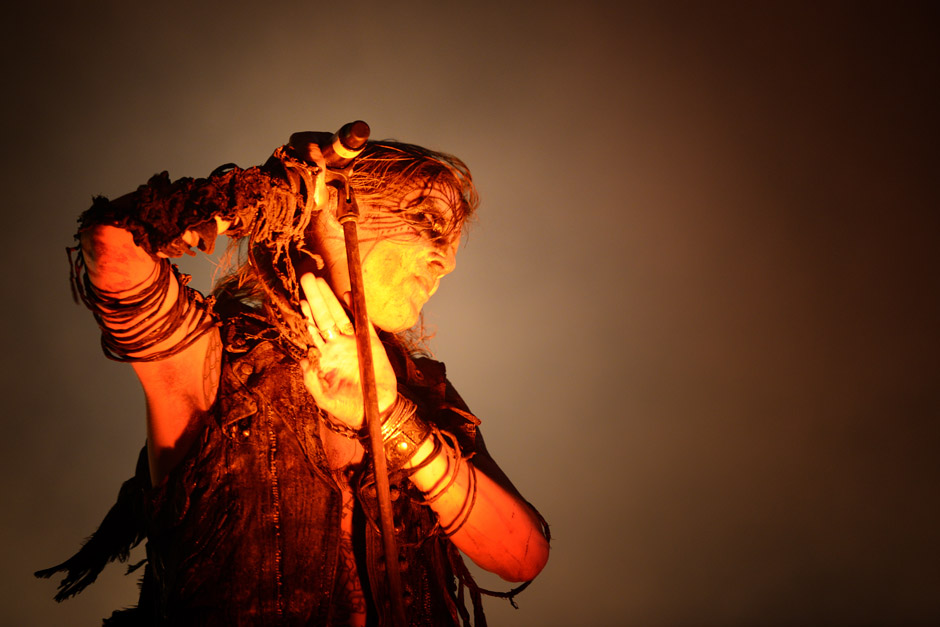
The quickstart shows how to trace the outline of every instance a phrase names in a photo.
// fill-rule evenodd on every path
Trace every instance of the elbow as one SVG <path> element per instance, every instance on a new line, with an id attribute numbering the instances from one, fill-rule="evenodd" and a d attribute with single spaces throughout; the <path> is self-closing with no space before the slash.
<path id="1" fill-rule="evenodd" d="M 539 533 L 535 533 L 527 544 L 523 556 L 503 572 L 497 573 L 500 577 L 509 582 L 524 582 L 533 580 L 539 575 L 546 565 L 550 554 L 550 546 L 548 540 Z"/>
<path id="2" fill-rule="evenodd" d="M 521 564 L 511 572 L 501 575 L 502 578 L 508 582 L 515 583 L 525 582 L 533 580 L 541 573 L 547 562 L 548 558 L 547 552 L 542 560 L 529 563 Z"/>

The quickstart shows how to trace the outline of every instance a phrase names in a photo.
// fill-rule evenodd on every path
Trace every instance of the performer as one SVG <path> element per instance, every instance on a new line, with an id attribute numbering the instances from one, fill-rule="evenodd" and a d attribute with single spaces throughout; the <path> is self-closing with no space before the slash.
<path id="1" fill-rule="evenodd" d="M 165 171 L 134 192 L 113 201 L 99 197 L 81 217 L 72 282 L 99 322 L 106 356 L 133 364 L 147 400 L 147 442 L 134 477 L 123 484 L 118 500 L 97 531 L 72 559 L 36 575 L 66 574 L 56 599 L 69 598 L 93 581 L 108 560 L 127 559 L 129 549 L 145 538 L 147 556 L 138 607 L 115 612 L 105 624 L 208 625 L 367 625 L 392 623 L 376 500 L 376 476 L 364 448 L 363 405 L 356 345 L 349 314 L 350 286 L 342 228 L 335 216 L 344 200 L 342 190 L 328 185 L 323 133 L 301 133 L 277 150 L 264 166 L 244 170 L 224 165 L 205 179 L 171 181 Z M 480 594 L 457 550 L 509 582 L 529 582 L 541 571 L 549 555 L 548 527 L 488 455 L 478 423 L 445 376 L 444 366 L 420 352 L 420 311 L 446 274 L 453 270 L 461 232 L 479 202 L 468 169 L 458 158 L 407 143 L 369 141 L 353 165 L 348 181 L 360 208 L 360 250 L 384 447 L 386 451 L 405 608 L 410 625 L 470 625 L 464 594 L 469 591 L 476 625 L 484 624 Z M 244 261 L 206 297 L 191 289 L 168 259 L 196 247 L 209 252 L 222 232 L 239 242 Z"/>

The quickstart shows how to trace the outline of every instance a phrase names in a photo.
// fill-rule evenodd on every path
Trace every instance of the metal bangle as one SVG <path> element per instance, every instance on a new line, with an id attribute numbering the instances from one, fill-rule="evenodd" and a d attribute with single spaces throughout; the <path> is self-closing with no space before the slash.
<path id="1" fill-rule="evenodd" d="M 404 397 L 399 395 L 389 415 L 383 423 L 381 431 L 387 462 L 390 470 L 398 470 L 410 459 L 414 456 L 418 449 L 431 435 L 432 431 L 431 427 L 417 416 L 417 409 L 416 405 Z"/>

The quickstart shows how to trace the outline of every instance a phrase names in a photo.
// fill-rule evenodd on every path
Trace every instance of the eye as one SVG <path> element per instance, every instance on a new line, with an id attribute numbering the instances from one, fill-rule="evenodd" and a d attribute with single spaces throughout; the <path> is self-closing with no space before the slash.
<path id="1" fill-rule="evenodd" d="M 452 229 L 451 209 L 443 199 L 430 193 L 430 189 L 406 197 L 400 202 L 398 211 L 394 212 L 420 236 L 425 237 L 433 241 L 437 241 L 447 237 Z"/>
<path id="2" fill-rule="evenodd" d="M 439 216 L 427 212 L 421 211 L 412 214 L 415 225 L 422 229 L 429 231 L 435 236 L 440 236 L 444 231 L 446 226 L 443 219 Z"/>

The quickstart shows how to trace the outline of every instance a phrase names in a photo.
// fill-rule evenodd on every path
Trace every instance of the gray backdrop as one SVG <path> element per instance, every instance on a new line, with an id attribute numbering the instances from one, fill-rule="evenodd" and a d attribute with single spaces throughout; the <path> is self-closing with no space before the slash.
<path id="1" fill-rule="evenodd" d="M 30 572 L 67 557 L 94 528 L 130 472 L 144 436 L 143 398 L 130 368 L 103 359 L 91 315 L 70 301 L 66 255 L 77 217 L 95 194 L 122 195 L 165 168 L 172 177 L 204 176 L 220 163 L 259 164 L 295 130 L 333 130 L 356 117 L 369 121 L 376 137 L 406 140 L 456 153 L 472 167 L 485 203 L 457 266 L 426 310 L 438 336 L 433 347 L 460 391 L 482 420 L 493 456 L 553 525 L 553 557 L 514 611 L 502 600 L 487 603 L 493 625 L 913 624 L 940 621 L 938 525 L 938 290 L 937 9 L 933 3 L 817 3 L 381 2 L 147 3 L 41 2 L 7 11 L 2 25 L 4 189 L 2 398 L 0 622 L 6 625 L 90 625 L 135 599 L 135 580 L 114 567 L 78 599 L 55 605 L 53 582 L 32 580 Z M 185 266 L 207 287 L 212 265 L 198 260 Z"/>

